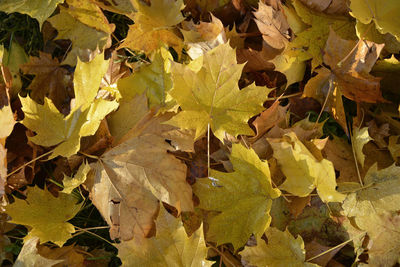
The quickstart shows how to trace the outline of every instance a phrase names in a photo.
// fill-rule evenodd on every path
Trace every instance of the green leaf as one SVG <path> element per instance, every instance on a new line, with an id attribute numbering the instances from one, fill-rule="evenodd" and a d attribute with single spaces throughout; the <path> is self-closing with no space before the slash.
<path id="1" fill-rule="evenodd" d="M 231 48 L 229 44 L 222 44 L 198 58 L 189 65 L 173 64 L 171 72 L 173 78 L 174 86 L 170 93 L 172 97 L 176 100 L 183 110 L 170 120 L 168 123 L 184 129 L 196 129 L 196 139 L 205 133 L 209 124 L 215 136 L 222 141 L 226 133 L 236 136 L 240 134 L 247 135 L 255 135 L 247 123 L 251 117 L 259 113 L 263 110 L 262 104 L 266 100 L 271 89 L 251 85 L 241 90 L 238 87 L 238 82 L 244 65 L 237 64 L 235 50 Z"/>
<path id="2" fill-rule="evenodd" d="M 13 218 L 10 222 L 29 226 L 31 229 L 25 239 L 26 241 L 34 237 L 40 237 L 40 243 L 44 243 L 50 241 L 61 247 L 71 236 L 71 233 L 76 232 L 74 226 L 66 221 L 73 218 L 81 208 L 81 204 L 76 204 L 77 200 L 73 195 L 60 193 L 56 199 L 49 191 L 41 189 L 37 187 L 27 187 L 27 200 L 17 199 L 16 198 L 14 203 L 10 204 L 5 207 L 6 213 Z"/>
<path id="3" fill-rule="evenodd" d="M 210 170 L 210 177 L 205 179 L 198 179 L 193 187 L 194 192 L 200 199 L 200 208 L 222 212 L 209 220 L 209 229 L 207 233 L 207 238 L 217 243 L 217 245 L 228 243 L 232 243 L 235 250 L 243 246 L 253 233 L 257 238 L 262 235 L 271 222 L 271 218 L 269 214 L 271 207 L 273 198 L 277 198 L 280 194 L 280 190 L 272 188 L 271 181 L 271 177 L 268 163 L 260 160 L 254 150 L 246 148 L 239 144 L 233 144 L 230 159 L 233 165 L 235 171 L 231 173 L 226 173 L 213 170 Z"/>

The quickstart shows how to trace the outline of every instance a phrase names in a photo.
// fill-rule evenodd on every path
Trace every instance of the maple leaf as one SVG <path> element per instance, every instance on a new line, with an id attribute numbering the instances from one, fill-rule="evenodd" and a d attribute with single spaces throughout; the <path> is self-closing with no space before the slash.
<path id="1" fill-rule="evenodd" d="M 3 143 L 2 140 L 10 135 L 14 127 L 15 123 L 15 122 L 12 110 L 11 111 L 10 101 L 9 97 L 8 90 L 5 85 L 0 83 L 0 126 L 1 124 L 0 133 L 0 145 Z"/>
<path id="2" fill-rule="evenodd" d="M 330 16 L 320 13 L 316 13 L 306 7 L 298 0 L 293 0 L 293 5 L 297 13 L 305 23 L 311 26 L 303 31 L 296 34 L 296 38 L 288 44 L 289 56 L 296 57 L 301 61 L 312 59 L 312 69 L 314 69 L 323 62 L 322 57 L 322 52 L 329 35 L 330 28 L 337 32 L 341 37 L 350 39 L 355 37 L 356 39 L 354 22 L 345 17 Z M 314 37 L 318 35 L 318 39 Z"/>
<path id="3" fill-rule="evenodd" d="M 215 241 L 218 245 L 231 242 L 236 250 L 243 246 L 252 234 L 258 237 L 262 235 L 271 222 L 271 218 L 269 214 L 273 198 L 277 198 L 280 194 L 280 190 L 272 188 L 270 171 L 267 163 L 260 160 L 254 150 L 246 148 L 239 144 L 233 144 L 230 159 L 233 166 L 234 172 L 230 173 L 221 172 L 214 170 L 210 170 L 209 178 L 205 179 L 198 179 L 193 187 L 194 193 L 199 197 L 200 201 L 199 207 L 207 210 L 220 211 L 221 213 L 213 217 L 209 221 L 209 229 L 206 236 L 210 240 Z"/>
<path id="4" fill-rule="evenodd" d="M 240 134 L 247 135 L 253 135 L 253 131 L 249 127 L 247 123 L 248 119 L 257 114 L 263 110 L 262 104 L 267 98 L 269 93 L 272 89 L 251 85 L 239 91 L 238 84 L 243 66 L 236 63 L 235 50 L 230 47 L 229 44 L 222 44 L 198 58 L 189 65 L 173 64 L 171 70 L 174 86 L 170 93 L 181 107 L 182 111 L 172 118 L 168 123 L 184 129 L 196 129 L 195 139 L 198 138 L 207 131 L 208 124 L 216 137 L 222 141 L 226 133 L 236 136 Z"/>
<path id="5" fill-rule="evenodd" d="M 75 4 L 74 8 L 70 8 L 60 7 L 60 13 L 48 19 L 48 20 L 58 32 L 57 39 L 69 39 L 72 43 L 71 48 L 66 58 L 62 63 L 75 66 L 77 61 L 78 56 L 88 50 L 93 51 L 102 50 L 110 45 L 110 34 L 113 30 L 113 26 L 107 27 L 108 23 L 98 6 L 93 3 L 86 1 L 71 0 L 71 7 Z M 99 25 L 96 23 L 91 23 L 100 20 L 106 22 Z M 97 30 L 98 27 L 107 29 L 107 31 Z M 80 3 L 84 3 L 84 8 L 80 8 Z"/>
<path id="6" fill-rule="evenodd" d="M 317 70 L 318 75 L 312 78 L 306 85 L 303 96 L 312 97 L 323 103 L 328 96 L 326 108 L 332 112 L 335 118 L 344 129 L 347 129 L 343 104 L 342 99 L 342 95 L 357 102 L 364 102 L 373 103 L 386 101 L 382 96 L 380 90 L 380 79 L 369 74 L 379 55 L 384 45 L 380 45 L 367 41 L 362 41 L 358 42 L 341 39 L 335 32 L 331 30 L 326 45 L 324 57 L 324 62 L 331 67 L 331 71 L 324 67 Z"/>
<path id="7" fill-rule="evenodd" d="M 87 175 L 90 170 L 90 165 L 86 163 L 88 162 L 83 162 L 85 163 L 82 163 L 77 172 L 73 177 L 69 177 L 64 174 L 64 177 L 63 182 L 64 188 L 61 192 L 69 194 L 77 187 L 84 183 L 86 179 Z"/>
<path id="8" fill-rule="evenodd" d="M 369 264 L 375 266 L 390 266 L 396 263 L 400 255 L 400 247 L 398 230 L 400 222 L 400 216 L 397 214 L 399 197 L 400 168 L 394 165 L 381 170 L 377 170 L 377 164 L 374 164 L 367 173 L 364 180 L 365 185 L 354 193 L 349 194 L 343 204 L 344 213 L 348 218 L 353 218 L 357 227 L 363 231 L 366 231 L 370 239 L 370 244 L 368 250 L 369 260 Z M 353 237 L 353 239 L 356 235 L 361 236 L 357 232 Z"/>
<path id="9" fill-rule="evenodd" d="M 325 202 L 341 202 L 344 200 L 344 196 L 335 190 L 336 186 L 336 180 L 335 173 L 332 162 L 325 159 L 318 161 L 297 137 L 294 132 L 290 132 L 281 139 L 268 139 L 274 151 L 274 158 L 276 158 L 283 173 L 287 178 L 280 188 L 297 196 L 304 197 L 308 195 L 316 188 L 321 200 Z"/>
<path id="10" fill-rule="evenodd" d="M 285 88 L 289 87 L 290 85 L 303 80 L 306 68 L 306 65 L 304 61 L 299 61 L 299 59 L 298 58 L 289 56 L 288 53 L 290 53 L 289 50 L 285 50 L 283 53 L 277 56 L 272 60 L 270 62 L 274 64 L 275 68 L 274 70 L 282 73 L 286 76 L 286 80 L 287 80 Z"/>
<path id="11" fill-rule="evenodd" d="M 21 89 L 22 85 L 21 77 L 19 72 L 20 66 L 28 61 L 28 57 L 25 52 L 23 47 L 21 47 L 16 41 L 12 41 L 10 46 L 8 50 L 4 49 L 2 45 L 0 45 L 0 60 L 2 65 L 8 69 L 12 77 L 12 80 L 9 91 L 10 98 L 13 99 L 17 96 Z"/>
<path id="12" fill-rule="evenodd" d="M 54 260 L 61 260 L 64 267 L 65 266 L 84 266 L 84 262 L 85 260 L 84 256 L 80 253 L 80 248 L 77 246 L 72 245 L 68 246 L 64 246 L 60 248 L 50 248 L 46 246 L 40 245 L 38 247 L 38 253 L 43 256 L 49 259 Z"/>
<path id="13" fill-rule="evenodd" d="M 348 4 L 347 0 L 300 0 L 303 4 L 316 11 L 321 12 L 328 14 L 346 15 L 349 11 Z"/>
<path id="14" fill-rule="evenodd" d="M 388 149 L 392 157 L 396 162 L 399 157 L 400 157 L 400 144 L 398 144 L 398 143 L 400 136 L 398 135 L 396 136 L 390 136 L 389 138 Z"/>
<path id="15" fill-rule="evenodd" d="M 39 238 L 37 237 L 33 237 L 28 240 L 25 241 L 23 246 L 13 266 L 18 267 L 23 267 L 30 266 L 34 267 L 47 266 L 53 266 L 59 263 L 63 262 L 63 260 L 59 260 L 49 259 L 42 256 L 38 253 L 37 244 L 39 240 Z"/>
<path id="16" fill-rule="evenodd" d="M 352 142 L 354 149 L 355 155 L 357 159 L 357 161 L 362 165 L 360 166 L 364 167 L 365 156 L 362 151 L 363 148 L 365 144 L 372 140 L 373 140 L 369 135 L 368 131 L 368 127 L 365 127 L 361 129 L 357 127 L 354 127 L 352 137 L 351 135 Z"/>
<path id="17" fill-rule="evenodd" d="M 171 117 L 167 114 L 161 117 L 146 116 L 133 127 L 130 132 L 121 140 L 119 145 L 106 152 L 93 167 L 95 173 L 90 184 L 91 197 L 95 205 L 111 227 L 111 238 L 131 239 L 135 236 L 147 236 L 153 225 L 153 220 L 158 208 L 158 200 L 163 201 L 175 207 L 179 211 L 193 211 L 192 194 L 190 186 L 186 182 L 186 166 L 172 155 L 166 152 L 175 148 L 164 141 L 170 139 L 172 144 L 188 139 L 193 141 L 193 135 L 182 131 L 176 132 L 177 128 L 162 123 Z"/>
<path id="18" fill-rule="evenodd" d="M 107 10 L 112 12 L 129 16 L 130 15 L 134 12 L 136 11 L 134 7 L 134 1 L 128 0 L 94 0 L 95 3 L 100 7 L 105 10 Z"/>
<path id="19" fill-rule="evenodd" d="M 318 265 L 306 262 L 305 259 L 305 252 L 303 240 L 300 235 L 295 239 L 287 229 L 283 232 L 275 228 L 271 227 L 265 231 L 268 241 L 268 245 L 263 239 L 259 238 L 257 240 L 257 246 L 253 247 L 246 247 L 243 251 L 239 253 L 245 261 L 254 266 L 274 266 L 278 267 L 293 266 L 317 267 Z"/>
<path id="20" fill-rule="evenodd" d="M 24 98 L 20 97 L 20 99 L 25 116 L 22 122 L 26 127 L 36 132 L 37 135 L 29 139 L 36 144 L 44 146 L 51 146 L 58 145 L 54 150 L 50 158 L 60 155 L 67 157 L 72 155 L 79 151 L 80 145 L 80 138 L 84 136 L 89 136 L 95 134 L 99 126 L 102 119 L 109 113 L 118 107 L 117 101 L 107 101 L 101 98 L 93 100 L 97 93 L 102 77 L 107 69 L 108 61 L 104 61 L 102 53 L 89 63 L 84 63 L 78 60 L 77 71 L 74 78 L 75 106 L 70 113 L 65 117 L 59 112 L 50 99 L 44 98 L 44 105 L 40 105 L 35 102 L 29 97 Z"/>
<path id="21" fill-rule="evenodd" d="M 66 86 L 65 77 L 68 73 L 67 69 L 60 67 L 58 59 L 53 59 L 50 54 L 40 52 L 38 57 L 30 57 L 29 62 L 22 65 L 21 68 L 22 71 L 27 74 L 31 74 L 35 75 L 35 77 L 27 89 L 32 90 L 30 95 L 36 102 L 43 103 L 44 96 L 50 98 L 57 107 L 61 107 L 66 98 L 68 100 L 68 94 Z"/>
<path id="22" fill-rule="evenodd" d="M 60 193 L 56 199 L 49 191 L 40 189 L 37 187 L 27 187 L 27 200 L 15 199 L 15 202 L 5 207 L 6 213 L 12 217 L 13 219 L 9 222 L 30 226 L 31 229 L 25 239 L 26 241 L 33 237 L 40 237 L 40 243 L 44 243 L 50 241 L 61 247 L 71 236 L 71 233 L 76 232 L 74 226 L 66 221 L 73 218 L 81 208 L 82 204 L 76 204 L 77 200 L 73 195 Z M 42 204 L 46 202 L 46 206 Z"/>
<path id="23" fill-rule="evenodd" d="M 189 56 L 193 59 L 195 59 L 202 55 L 206 52 L 218 46 L 219 45 L 227 42 L 227 38 L 224 27 L 221 21 L 217 18 L 211 14 L 211 22 L 201 22 L 197 25 L 191 21 L 182 23 L 184 28 L 185 29 L 181 30 L 184 37 L 184 42 L 188 47 L 187 52 Z"/>
<path id="24" fill-rule="evenodd" d="M 255 21 L 262 35 L 264 42 L 273 48 L 280 50 L 285 48 L 288 42 L 289 37 L 288 33 L 289 25 L 283 12 L 275 9 L 271 6 L 269 6 L 260 1 L 258 10 L 255 12 L 253 12 L 255 17 Z"/>
<path id="25" fill-rule="evenodd" d="M 350 14 L 358 20 L 364 24 L 368 24 L 374 22 L 378 31 L 383 34 L 390 33 L 396 37 L 400 42 L 400 21 L 396 20 L 397 15 L 400 11 L 400 5 L 398 1 L 394 0 L 385 1 L 385 3 L 383 4 L 376 0 L 370 0 L 366 2 L 362 0 L 351 0 L 350 7 L 351 11 Z"/>
<path id="26" fill-rule="evenodd" d="M 119 251 L 118 255 L 124 265 L 131 266 L 149 266 L 154 267 L 163 265 L 168 266 L 177 266 L 181 267 L 190 266 L 194 267 L 211 266 L 214 262 L 206 260 L 208 248 L 206 247 L 203 233 L 202 226 L 189 237 L 186 234 L 182 221 L 168 213 L 162 205 L 156 222 L 157 228 L 156 236 L 151 238 L 137 237 L 130 241 L 126 241 L 116 245 Z"/>
<path id="27" fill-rule="evenodd" d="M 134 72 L 133 74 L 125 78 L 120 79 L 117 86 L 122 96 L 127 94 L 132 95 L 145 93 L 149 102 L 149 107 L 160 106 L 165 109 L 171 108 L 174 104 L 169 94 L 169 92 L 172 87 L 172 80 L 170 72 L 172 57 L 166 48 L 161 48 L 154 53 L 150 64 L 141 66 L 139 70 Z"/>
<path id="28" fill-rule="evenodd" d="M 136 7 L 138 12 L 134 13 L 133 18 L 135 24 L 130 26 L 126 40 L 118 47 L 121 48 L 127 47 L 133 50 L 143 51 L 148 54 L 157 49 L 164 43 L 174 48 L 177 53 L 180 54 L 183 46 L 183 42 L 173 27 L 183 21 L 184 19 L 181 13 L 184 5 L 182 0 L 152 0 L 150 6 L 138 1 Z"/>
<path id="29" fill-rule="evenodd" d="M 5 0 L 0 2 L 0 10 L 9 13 L 16 12 L 28 15 L 38 20 L 40 28 L 41 28 L 45 20 L 50 17 L 56 8 L 58 4 L 63 3 L 65 0 Z"/>

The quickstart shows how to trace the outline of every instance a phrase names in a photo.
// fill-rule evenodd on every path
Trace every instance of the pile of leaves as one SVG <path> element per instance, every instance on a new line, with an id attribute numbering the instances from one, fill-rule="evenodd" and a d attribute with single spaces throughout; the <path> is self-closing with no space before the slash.
<path id="1" fill-rule="evenodd" d="M 400 263 L 400 118 L 399 113 L 400 53 L 400 2 L 396 0 L 235 0 L 231 1 L 171 0 L 1 0 L 0 59 L 2 77 L 0 81 L 0 183 L 1 206 L 0 244 L 2 265 L 29 266 L 148 266 L 348 266 L 354 263 L 360 266 L 392 266 Z"/>

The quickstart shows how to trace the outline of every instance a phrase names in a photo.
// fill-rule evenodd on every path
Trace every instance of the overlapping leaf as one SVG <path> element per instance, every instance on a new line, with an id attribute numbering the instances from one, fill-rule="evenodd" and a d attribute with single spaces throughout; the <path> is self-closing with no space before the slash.
<path id="1" fill-rule="evenodd" d="M 194 192 L 200 199 L 200 208 L 222 212 L 212 217 L 209 221 L 209 229 L 207 233 L 207 237 L 218 244 L 232 243 L 236 250 L 245 244 L 252 233 L 258 238 L 268 227 L 271 221 L 269 214 L 271 207 L 273 198 L 277 198 L 280 194 L 280 190 L 272 188 L 270 171 L 267 163 L 260 160 L 254 150 L 248 149 L 239 144 L 233 144 L 230 160 L 235 171 L 231 173 L 227 173 L 211 170 L 208 178 L 198 179 L 194 187 Z"/>
<path id="2" fill-rule="evenodd" d="M 236 63 L 235 50 L 230 47 L 229 44 L 222 44 L 193 61 L 188 65 L 174 64 L 171 70 L 174 86 L 170 93 L 172 97 L 176 100 L 183 110 L 172 118 L 168 123 L 184 129 L 195 129 L 196 133 L 195 138 L 197 139 L 206 132 L 209 124 L 215 136 L 222 141 L 226 133 L 236 136 L 239 134 L 248 135 L 253 135 L 253 131 L 247 126 L 247 121 L 253 116 L 262 111 L 262 104 L 267 99 L 270 89 L 253 85 L 247 87 L 239 90 L 237 83 L 240 77 L 243 66 Z"/>

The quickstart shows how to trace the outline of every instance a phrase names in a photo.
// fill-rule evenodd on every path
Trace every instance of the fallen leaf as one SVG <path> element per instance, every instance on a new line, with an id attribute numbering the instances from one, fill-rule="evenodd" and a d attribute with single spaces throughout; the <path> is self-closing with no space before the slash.
<path id="1" fill-rule="evenodd" d="M 260 0 L 258 10 L 254 14 L 256 23 L 259 29 L 262 34 L 263 39 L 265 43 L 275 49 L 280 50 L 284 49 L 288 43 L 289 36 L 288 32 L 289 28 L 289 25 L 284 14 L 279 6 L 276 10 L 272 6 L 268 6 L 261 1 Z"/>
<path id="2" fill-rule="evenodd" d="M 124 97 L 130 98 L 136 94 L 141 94 L 145 93 L 148 99 L 149 107 L 159 106 L 163 109 L 167 110 L 173 107 L 175 104 L 169 93 L 173 85 L 170 71 L 171 67 L 172 56 L 166 48 L 161 48 L 154 53 L 150 64 L 146 65 L 142 65 L 139 69 L 129 76 L 121 79 L 118 81 L 117 86 L 123 98 L 122 101 L 127 101 Z"/>
<path id="3" fill-rule="evenodd" d="M 400 144 L 398 144 L 399 138 L 400 136 L 390 136 L 389 139 L 388 150 L 389 150 L 391 155 L 396 162 L 400 156 Z"/>
<path id="4" fill-rule="evenodd" d="M 348 3 L 347 0 L 300 0 L 303 4 L 316 11 L 321 12 L 328 14 L 343 15 L 347 15 L 349 11 Z"/>
<path id="5" fill-rule="evenodd" d="M 196 267 L 211 266 L 214 262 L 206 260 L 207 254 L 207 249 L 203 233 L 202 226 L 189 237 L 186 234 L 183 224 L 179 218 L 176 218 L 167 212 L 162 205 L 156 222 L 157 228 L 156 237 L 146 238 L 139 236 L 130 241 L 124 241 L 116 245 L 119 252 L 118 256 L 121 258 L 123 264 L 129 266 L 149 266 L 154 267 L 162 265 L 171 266 L 177 266 L 181 267 L 188 266 Z"/>
<path id="6" fill-rule="evenodd" d="M 350 14 L 358 20 L 364 24 L 368 24 L 374 22 L 377 28 L 382 34 L 389 33 L 393 34 L 400 41 L 400 22 L 393 19 L 398 12 L 400 12 L 400 5 L 398 1 L 394 0 L 385 1 L 384 5 L 379 4 L 379 1 L 373 0 L 366 2 L 362 0 L 351 0 L 350 7 L 351 10 Z"/>
<path id="7" fill-rule="evenodd" d="M 181 30 L 184 37 L 185 42 L 188 47 L 187 54 L 193 59 L 195 59 L 212 49 L 219 45 L 227 42 L 227 38 L 225 32 L 224 26 L 220 20 L 211 14 L 211 22 L 201 22 L 197 25 L 191 21 L 184 24 L 184 28 L 187 28 L 187 30 Z"/>
<path id="8" fill-rule="evenodd" d="M 194 192 L 200 199 L 200 208 L 207 210 L 220 211 L 221 213 L 209 219 L 209 229 L 207 232 L 207 238 L 217 243 L 217 245 L 228 243 L 232 243 L 235 250 L 243 246 L 247 241 L 252 233 L 259 238 L 268 227 L 271 221 L 269 213 L 272 203 L 272 199 L 277 198 L 280 194 L 280 190 L 272 188 L 270 171 L 267 163 L 260 160 L 254 151 L 246 148 L 239 144 L 233 144 L 230 159 L 233 165 L 234 172 L 230 173 L 219 172 L 211 169 L 208 178 L 198 179 L 193 187 Z M 227 225 L 234 225 L 237 227 L 227 227 Z"/>
<path id="9" fill-rule="evenodd" d="M 192 193 L 190 186 L 186 181 L 186 165 L 167 152 L 175 149 L 164 140 L 168 139 L 179 144 L 180 140 L 185 140 L 184 133 L 176 134 L 176 128 L 161 123 L 169 118 L 149 117 L 145 116 L 143 121 L 138 123 L 127 136 L 122 139 L 120 144 L 103 154 L 97 163 L 93 164 L 94 175 L 88 182 L 92 200 L 104 218 L 111 227 L 110 232 L 112 239 L 119 238 L 127 240 L 141 236 L 147 236 L 153 226 L 155 216 L 158 210 L 159 200 L 174 206 L 180 212 L 193 210 Z M 193 140 L 193 135 L 187 134 L 189 139 Z"/>
<path id="10" fill-rule="evenodd" d="M 328 265 L 331 260 L 339 251 L 341 249 L 346 245 L 344 244 L 341 246 L 335 248 L 323 245 L 314 240 L 310 242 L 305 244 L 306 254 L 306 258 L 310 259 L 312 257 L 320 255 L 319 257 L 309 262 L 319 265 L 317 266 L 331 266 L 329 265 Z M 325 252 L 330 251 L 327 253 Z"/>
<path id="11" fill-rule="evenodd" d="M 174 48 L 177 53 L 180 54 L 183 46 L 183 42 L 177 33 L 177 30 L 172 28 L 184 20 L 184 18 L 181 13 L 184 5 L 182 0 L 152 0 L 150 6 L 139 1 L 136 7 L 137 11 L 133 16 L 135 24 L 130 26 L 126 39 L 118 48 L 122 48 L 126 47 L 135 50 L 144 51 L 147 55 L 159 48 L 163 43 Z"/>
<path id="12" fill-rule="evenodd" d="M 278 161 L 279 166 L 287 178 L 280 188 L 296 196 L 303 197 L 307 196 L 316 188 L 321 200 L 325 202 L 342 202 L 345 196 L 336 191 L 336 178 L 332 162 L 325 159 L 318 161 L 302 143 L 298 139 L 294 132 L 286 134 L 282 139 L 268 139 L 274 151 L 274 156 Z"/>
<path id="13" fill-rule="evenodd" d="M 118 107 L 117 101 L 107 101 L 101 98 L 95 99 L 102 77 L 107 69 L 108 65 L 108 61 L 104 61 L 102 53 L 91 62 L 85 63 L 78 61 L 77 70 L 74 80 L 75 104 L 70 114 L 65 117 L 59 112 L 50 99 L 44 98 L 44 105 L 39 105 L 30 98 L 20 98 L 25 117 L 22 123 L 28 128 L 36 132 L 37 135 L 29 138 L 33 143 L 44 146 L 57 146 L 50 157 L 53 158 L 59 155 L 67 157 L 72 155 L 79 151 L 81 137 L 95 134 L 99 126 L 102 119 L 109 113 Z"/>
<path id="14" fill-rule="evenodd" d="M 64 246 L 60 248 L 50 248 L 42 245 L 38 247 L 38 253 L 48 259 L 61 261 L 63 261 L 53 266 L 57 267 L 70 266 L 77 267 L 81 267 L 85 266 L 84 263 L 84 256 L 80 253 L 78 253 L 76 247 L 73 245 L 68 246 Z"/>
<path id="15" fill-rule="evenodd" d="M 369 135 L 368 131 L 368 127 L 361 128 L 355 127 L 353 129 L 353 133 L 351 137 L 352 143 L 357 161 L 361 164 L 362 167 L 364 167 L 365 156 L 362 151 L 365 144 L 372 140 L 372 139 Z"/>
<path id="16" fill-rule="evenodd" d="M 19 13 L 26 14 L 38 20 L 40 28 L 41 28 L 45 20 L 50 17 L 55 10 L 59 4 L 64 2 L 64 0 L 39 0 L 41 1 L 33 0 L 5 0 L 0 3 L 0 10 L 7 13 L 17 12 Z"/>
<path id="17" fill-rule="evenodd" d="M 110 45 L 110 34 L 106 32 L 96 30 L 96 29 L 89 26 L 75 17 L 71 10 L 64 7 L 60 9 L 60 13 L 48 19 L 48 20 L 52 25 L 58 32 L 57 39 L 67 39 L 71 40 L 72 44 L 67 56 L 61 64 L 68 64 L 72 66 L 75 66 L 77 62 L 77 59 L 83 52 L 88 50 L 97 54 L 99 53 L 98 50 L 102 50 Z"/>
<path id="18" fill-rule="evenodd" d="M 25 241 L 25 243 L 22 248 L 13 266 L 18 267 L 23 267 L 30 266 L 34 267 L 47 266 L 54 266 L 59 263 L 64 261 L 62 260 L 55 260 L 46 258 L 42 256 L 38 253 L 37 244 L 39 240 L 39 238 L 37 237 L 33 237 Z"/>
<path id="19" fill-rule="evenodd" d="M 5 212 L 13 218 L 10 222 L 29 226 L 32 228 L 24 239 L 26 242 L 33 237 L 37 237 L 40 239 L 40 243 L 44 243 L 50 241 L 61 247 L 71 236 L 71 233 L 76 232 L 74 226 L 66 221 L 73 218 L 81 208 L 82 204 L 77 204 L 77 199 L 72 195 L 60 193 L 56 199 L 47 189 L 43 190 L 36 187 L 27 187 L 27 200 L 15 199 L 15 202 L 6 206 L 5 208 Z M 46 202 L 46 206 L 42 204 Z"/>
<path id="20" fill-rule="evenodd" d="M 50 54 L 40 52 L 38 57 L 31 56 L 29 61 L 21 66 L 22 71 L 27 74 L 35 75 L 35 77 L 27 89 L 32 90 L 30 95 L 36 102 L 43 103 L 44 96 L 50 99 L 60 110 L 65 100 L 69 98 L 67 87 L 68 82 L 66 80 L 68 72 L 65 68 L 60 67 L 58 59 L 53 59 Z"/>
<path id="21" fill-rule="evenodd" d="M 288 44 L 288 55 L 295 57 L 300 61 L 304 61 L 312 59 L 312 68 L 313 70 L 323 62 L 322 57 L 322 53 L 329 34 L 330 28 L 339 34 L 344 38 L 356 38 L 355 31 L 354 22 L 346 17 L 329 16 L 321 13 L 316 13 L 309 9 L 300 2 L 300 0 L 294 0 L 293 5 L 297 13 L 306 24 L 310 25 L 310 27 L 296 34 L 297 35 L 293 41 Z M 314 37 L 318 35 L 318 39 Z"/>
<path id="22" fill-rule="evenodd" d="M 90 165 L 86 163 L 88 162 L 83 162 L 76 173 L 73 177 L 69 177 L 64 174 L 64 177 L 63 182 L 64 188 L 61 192 L 68 194 L 70 194 L 73 190 L 74 189 L 84 183 L 86 179 L 87 175 L 90 170 Z"/>
<path id="23" fill-rule="evenodd" d="M 275 228 L 271 227 L 265 231 L 268 240 L 268 244 L 261 238 L 257 239 L 257 246 L 253 247 L 245 247 L 244 251 L 239 253 L 242 257 L 243 260 L 254 266 L 275 266 L 279 267 L 290 266 L 304 266 L 306 267 L 319 266 L 315 264 L 307 262 L 305 258 L 306 253 L 303 240 L 300 235 L 296 238 L 293 237 L 287 229 L 283 232 Z"/>
<path id="24" fill-rule="evenodd" d="M 254 120 L 253 124 L 256 130 L 256 136 L 252 137 L 250 140 L 253 142 L 260 138 L 263 135 L 270 129 L 274 126 L 278 124 L 283 120 L 285 120 L 286 113 L 288 108 L 288 106 L 282 107 L 284 106 L 281 106 L 279 101 L 277 100 L 267 109 L 261 113 L 259 117 L 258 117 Z"/>
<path id="25" fill-rule="evenodd" d="M 196 62 L 189 65 L 173 64 L 171 72 L 173 78 L 174 86 L 170 93 L 172 97 L 176 100 L 183 110 L 172 118 L 168 123 L 184 129 L 196 129 L 195 139 L 198 138 L 207 131 L 207 126 L 209 125 L 215 136 L 222 141 L 225 135 L 225 132 L 236 137 L 238 134 L 249 135 L 253 135 L 253 131 L 249 127 L 247 123 L 248 119 L 262 111 L 262 105 L 271 90 L 266 88 L 251 85 L 239 91 L 237 83 L 240 77 L 243 66 L 236 63 L 235 51 L 227 44 L 222 44 L 200 57 L 196 59 Z"/>
<path id="26" fill-rule="evenodd" d="M 399 167 L 393 165 L 385 169 L 377 170 L 377 163 L 369 169 L 364 180 L 365 186 L 359 189 L 354 193 L 349 194 L 343 204 L 343 210 L 346 217 L 353 218 L 356 225 L 359 229 L 366 232 L 370 239 L 368 247 L 368 256 L 369 254 L 368 264 L 376 266 L 390 266 L 396 263 L 398 259 L 400 243 L 398 242 L 398 238 L 392 238 L 398 236 L 399 216 L 396 212 L 398 209 L 397 203 L 399 198 L 399 189 L 400 175 Z"/>

